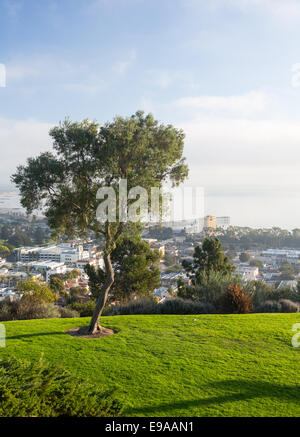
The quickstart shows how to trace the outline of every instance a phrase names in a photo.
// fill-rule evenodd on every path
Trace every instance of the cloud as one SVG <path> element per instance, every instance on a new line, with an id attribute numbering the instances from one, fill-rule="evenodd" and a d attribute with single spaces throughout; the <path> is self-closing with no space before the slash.
<path id="1" fill-rule="evenodd" d="M 136 59 L 136 50 L 132 49 L 127 59 L 126 60 L 122 60 L 116 63 L 115 64 L 113 67 L 113 71 L 119 75 L 124 75 L 127 71 L 132 65 Z"/>
<path id="2" fill-rule="evenodd" d="M 272 16 L 278 19 L 283 20 L 281 19 L 294 20 L 300 18 L 300 4 L 298 0 L 231 0 L 232 4 L 237 7 L 244 10 L 249 10 L 249 8 L 253 8 L 257 9 L 264 10 Z"/>
<path id="3" fill-rule="evenodd" d="M 200 117 L 180 125 L 186 133 L 186 152 L 191 163 L 198 162 L 200 166 L 212 165 L 213 166 L 234 167 L 245 166 L 256 170 L 260 167 L 268 168 L 279 167 L 283 167 L 288 168 L 296 166 L 300 159 L 300 126 L 298 122 L 294 122 L 273 120 L 258 120 L 219 118 L 204 118 Z"/>
<path id="4" fill-rule="evenodd" d="M 26 158 L 37 155 L 44 151 L 50 150 L 51 146 L 51 140 L 49 136 L 49 131 L 52 126 L 48 123 L 43 123 L 32 119 L 20 121 L 3 118 L 0 118 L 0 144 L 2 145 L 1 156 L 1 184 L 8 184 L 10 180 L 10 176 L 15 172 L 17 166 L 26 163 Z"/>
<path id="5" fill-rule="evenodd" d="M 263 197 L 294 198 L 299 197 L 300 187 L 298 180 L 298 163 L 300 159 L 300 126 L 297 120 L 285 120 L 279 117 L 281 105 L 277 103 L 277 97 L 262 91 L 251 91 L 242 95 L 230 96 L 208 96 L 184 97 L 166 105 L 155 105 L 149 100 L 143 100 L 144 106 L 159 114 L 161 119 L 173 120 L 172 124 L 183 129 L 186 135 L 184 154 L 187 158 L 190 170 L 189 184 L 203 186 L 207 190 L 209 197 L 220 198 L 230 197 L 235 198 Z"/>
<path id="6" fill-rule="evenodd" d="M 153 86 L 165 89 L 176 85 L 176 87 L 180 86 L 187 87 L 191 89 L 196 89 L 198 85 L 197 84 L 194 78 L 194 72 L 187 70 L 179 70 L 161 69 L 152 69 L 147 71 L 145 76 L 147 81 Z"/>
<path id="7" fill-rule="evenodd" d="M 7 62 L 7 84 L 16 87 L 20 86 L 23 91 L 27 89 L 33 90 L 41 87 L 43 88 L 51 86 L 59 87 L 67 91 L 78 92 L 85 94 L 98 93 L 102 92 L 107 88 L 108 84 L 103 77 L 98 74 L 98 66 L 87 63 L 77 63 L 71 62 L 55 57 L 50 54 L 44 54 L 30 57 L 20 56 L 13 59 Z"/>
<path id="8" fill-rule="evenodd" d="M 207 114 L 222 114 L 228 116 L 237 115 L 238 117 L 251 115 L 259 113 L 265 110 L 271 99 L 266 93 L 258 91 L 252 91 L 243 95 L 233 96 L 198 96 L 180 98 L 171 104 L 176 108 L 187 110 L 201 112 Z"/>
<path id="9" fill-rule="evenodd" d="M 187 7 L 192 8 L 199 7 L 206 10 L 211 13 L 215 13 L 222 9 L 234 8 L 246 13 L 250 12 L 267 14 L 278 21 L 285 22 L 297 21 L 300 16 L 300 5 L 299 0 L 211 0 L 208 2 L 202 2 L 198 0 L 182 0 L 182 4 Z"/>

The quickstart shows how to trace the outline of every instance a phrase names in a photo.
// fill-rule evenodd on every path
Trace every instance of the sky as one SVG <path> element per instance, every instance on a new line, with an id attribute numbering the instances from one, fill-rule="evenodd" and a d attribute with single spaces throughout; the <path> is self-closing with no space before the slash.
<path id="1" fill-rule="evenodd" d="M 203 187 L 205 195 L 205 213 L 220 216 L 230 216 L 233 225 L 260 227 L 279 226 L 290 229 L 300 227 L 299 176 L 300 148 L 300 0 L 132 0 L 0 0 L 0 145 L 1 149 L 0 184 L 2 188 L 10 185 L 10 177 L 17 165 L 25 163 L 27 158 L 51 149 L 49 129 L 67 117 L 75 121 L 87 118 L 103 123 L 118 115 L 128 116 L 140 109 L 151 113 L 163 123 L 171 123 L 186 132 L 184 154 L 190 167 L 190 176 L 186 186 Z"/>

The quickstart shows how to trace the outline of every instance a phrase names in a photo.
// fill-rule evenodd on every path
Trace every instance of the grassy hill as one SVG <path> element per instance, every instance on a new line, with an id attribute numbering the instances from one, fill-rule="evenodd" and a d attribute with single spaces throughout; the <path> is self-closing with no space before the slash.
<path id="1" fill-rule="evenodd" d="M 300 322 L 300 314 L 254 314 L 250 315 L 208 315 L 194 316 L 156 315 L 103 317 L 103 325 L 116 330 L 116 335 L 98 339 L 73 338 L 63 332 L 68 329 L 88 324 L 88 319 L 61 319 L 18 321 L 5 323 L 7 331 L 7 347 L 0 349 L 0 357 L 11 355 L 32 360 L 38 359 L 42 352 L 47 360 L 58 363 L 91 382 L 109 387 L 118 387 L 126 393 L 127 403 L 125 415 L 140 416 L 300 416 L 300 348 L 291 347 L 292 325 Z"/>

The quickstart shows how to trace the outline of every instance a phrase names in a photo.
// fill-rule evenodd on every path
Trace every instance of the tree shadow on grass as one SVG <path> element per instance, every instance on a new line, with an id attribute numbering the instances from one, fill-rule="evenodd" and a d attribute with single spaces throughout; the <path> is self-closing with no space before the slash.
<path id="1" fill-rule="evenodd" d="M 56 332 L 52 331 L 53 332 L 37 333 L 25 334 L 15 335 L 11 336 L 7 335 L 6 340 L 18 339 L 22 339 L 34 337 L 48 336 L 61 335 L 65 335 L 65 333 L 60 331 Z"/>
<path id="2" fill-rule="evenodd" d="M 140 408 L 127 410 L 126 413 L 133 415 L 139 415 L 150 414 L 154 416 L 174 410 L 186 410 L 195 407 L 200 408 L 215 404 L 217 406 L 227 403 L 233 402 L 246 401 L 257 398 L 276 398 L 279 400 L 299 402 L 300 404 L 300 385 L 279 385 L 266 382 L 237 380 L 224 380 L 204 386 L 206 392 L 218 390 L 227 393 L 202 399 L 188 400 L 184 400 L 172 403 L 167 403 Z M 300 406 L 299 408 L 299 415 L 300 413 Z"/>

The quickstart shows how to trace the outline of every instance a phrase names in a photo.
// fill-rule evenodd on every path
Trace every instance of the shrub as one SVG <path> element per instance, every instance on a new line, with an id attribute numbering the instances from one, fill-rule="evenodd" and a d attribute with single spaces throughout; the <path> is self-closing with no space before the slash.
<path id="1" fill-rule="evenodd" d="M 64 307 L 59 309 L 61 318 L 75 318 L 80 317 L 80 313 L 77 311 L 67 307 Z"/>
<path id="2" fill-rule="evenodd" d="M 271 294 L 270 295 L 270 300 L 274 300 L 278 301 L 281 299 L 287 299 L 295 302 L 299 302 L 300 304 L 300 293 L 295 289 L 289 286 L 285 286 L 287 287 L 282 287 L 274 289 L 273 289 Z"/>
<path id="3" fill-rule="evenodd" d="M 28 300 L 23 301 L 22 299 L 19 303 L 17 311 L 17 316 L 18 320 L 37 319 L 59 318 L 60 316 L 59 308 L 55 305 L 51 303 L 41 303 L 31 302 Z"/>
<path id="4" fill-rule="evenodd" d="M 149 298 L 140 299 L 131 301 L 130 302 L 118 305 L 112 305 L 105 311 L 105 315 L 120 315 L 143 314 L 153 314 L 157 313 L 157 304 L 155 300 Z"/>
<path id="5" fill-rule="evenodd" d="M 22 320 L 33 319 L 59 318 L 60 314 L 59 310 L 57 306 L 51 303 L 39 303 L 34 300 L 26 299 L 25 300 L 21 299 L 21 300 L 12 302 L 8 301 L 2 301 L 0 304 L 0 321 Z"/>
<path id="6" fill-rule="evenodd" d="M 176 298 L 174 299 L 167 299 L 161 303 L 157 304 L 158 313 L 165 314 L 209 314 L 216 313 L 215 307 L 211 304 L 198 301 L 187 300 L 187 299 Z"/>
<path id="7" fill-rule="evenodd" d="M 179 282 L 178 287 L 178 296 L 187 299 L 199 300 L 203 302 L 209 303 L 216 307 L 218 306 L 221 298 L 228 288 L 228 287 L 232 281 L 231 275 L 225 276 L 218 272 L 211 271 L 208 273 L 204 271 L 201 275 L 201 279 L 200 283 L 190 287 L 183 284 Z"/>
<path id="8" fill-rule="evenodd" d="M 55 302 L 56 295 L 48 286 L 46 283 L 37 281 L 26 281 L 18 283 L 17 289 L 22 296 L 22 299 L 34 300 L 38 303 L 51 303 Z"/>
<path id="9" fill-rule="evenodd" d="M 257 312 L 266 313 L 279 313 L 281 308 L 281 306 L 279 303 L 279 302 L 272 300 L 268 300 L 264 302 L 258 305 L 258 306 L 256 309 Z"/>
<path id="10" fill-rule="evenodd" d="M 8 361 L 0 361 L 0 417 L 47 417 L 70 416 L 80 417 L 103 416 L 119 416 L 122 410 L 120 401 L 116 399 L 114 392 L 102 392 L 87 384 L 81 380 L 75 378 L 67 371 L 59 367 L 47 364 L 42 359 L 36 363 L 30 363 L 10 358 Z"/>
<path id="11" fill-rule="evenodd" d="M 266 313 L 292 313 L 299 312 L 300 310 L 300 305 L 287 299 L 280 299 L 279 301 L 269 300 L 262 303 L 256 308 L 257 312 Z"/>
<path id="12" fill-rule="evenodd" d="M 208 303 L 204 303 L 199 301 L 194 301 L 186 299 L 176 298 L 171 298 L 158 303 L 152 299 L 142 299 L 128 302 L 128 303 L 116 306 L 112 306 L 107 310 L 106 315 L 119 315 L 142 314 L 208 314 L 216 312 L 214 306 Z"/>
<path id="13" fill-rule="evenodd" d="M 18 303 L 19 302 L 15 301 L 3 300 L 5 301 L 0 302 L 0 321 L 6 321 L 17 320 L 18 318 Z"/>
<path id="14" fill-rule="evenodd" d="M 86 302 L 75 302 L 68 305 L 67 308 L 77 311 L 80 315 L 80 317 L 87 317 L 92 316 L 95 309 L 95 302 L 91 300 L 90 300 Z"/>
<path id="15" fill-rule="evenodd" d="M 300 308 L 300 305 L 297 303 L 287 299 L 281 299 L 280 298 L 279 303 L 281 306 L 281 312 L 288 313 L 292 313 L 299 312 Z"/>
<path id="16" fill-rule="evenodd" d="M 252 297 L 251 297 L 245 293 L 243 287 L 239 284 L 231 284 L 228 288 L 226 293 L 222 297 L 220 303 L 222 312 L 227 313 L 244 314 L 248 313 L 252 308 Z"/>
<path id="17" fill-rule="evenodd" d="M 252 281 L 248 282 L 245 288 L 247 292 L 253 299 L 253 305 L 255 308 L 259 306 L 262 303 L 268 300 L 270 300 L 274 289 L 267 284 L 256 280 L 257 281 Z"/>

